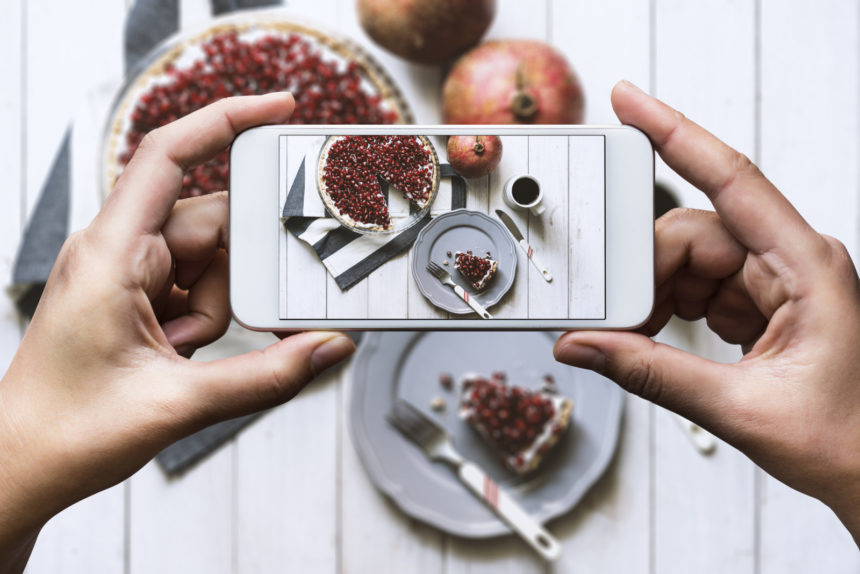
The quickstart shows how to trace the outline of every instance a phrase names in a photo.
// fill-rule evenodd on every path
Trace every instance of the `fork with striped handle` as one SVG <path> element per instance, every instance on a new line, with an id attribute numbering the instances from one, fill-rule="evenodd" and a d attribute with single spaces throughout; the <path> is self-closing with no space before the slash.
<path id="1" fill-rule="evenodd" d="M 460 286 L 454 282 L 449 272 L 444 269 L 432 260 L 428 262 L 427 268 L 428 272 L 434 276 L 442 283 L 451 287 L 458 296 L 464 301 L 484 319 L 493 319 L 490 314 L 480 303 Z"/>
<path id="2" fill-rule="evenodd" d="M 407 401 L 399 398 L 386 418 L 388 422 L 405 436 L 421 447 L 427 456 L 434 461 L 444 461 L 455 469 L 461 481 L 514 531 L 519 535 L 540 555 L 549 562 L 559 558 L 562 549 L 557 539 L 535 520 L 509 495 L 479 467 L 473 463 L 464 459 L 454 447 L 447 432 L 435 422 L 426 416 Z"/>

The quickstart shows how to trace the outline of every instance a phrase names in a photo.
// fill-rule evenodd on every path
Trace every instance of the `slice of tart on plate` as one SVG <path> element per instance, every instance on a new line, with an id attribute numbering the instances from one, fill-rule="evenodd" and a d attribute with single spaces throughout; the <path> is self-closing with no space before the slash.
<path id="1" fill-rule="evenodd" d="M 521 475 L 535 471 L 569 426 L 573 407 L 573 400 L 542 390 L 531 390 L 507 384 L 505 373 L 498 372 L 489 377 L 471 373 L 462 377 L 459 416 L 473 427 L 501 457 L 507 468 Z"/>
<path id="2" fill-rule="evenodd" d="M 489 253 L 484 257 L 475 256 L 471 250 L 465 252 L 457 251 L 454 256 L 454 268 L 469 281 L 473 288 L 480 291 L 484 289 L 493 278 L 498 270 L 498 262 L 490 257 Z"/>

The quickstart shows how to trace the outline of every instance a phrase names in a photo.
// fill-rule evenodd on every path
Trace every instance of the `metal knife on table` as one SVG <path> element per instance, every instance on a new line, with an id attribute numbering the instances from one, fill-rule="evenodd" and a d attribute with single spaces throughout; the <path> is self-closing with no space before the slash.
<path id="1" fill-rule="evenodd" d="M 497 209 L 495 212 L 516 241 L 527 257 L 535 266 L 546 281 L 551 282 L 553 278 L 550 272 L 536 257 L 533 249 L 528 243 L 510 216 L 502 210 Z"/>

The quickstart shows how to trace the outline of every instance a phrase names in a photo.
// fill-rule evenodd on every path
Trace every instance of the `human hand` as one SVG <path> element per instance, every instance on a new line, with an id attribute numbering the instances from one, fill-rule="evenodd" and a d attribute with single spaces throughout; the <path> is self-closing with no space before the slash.
<path id="1" fill-rule="evenodd" d="M 674 210 L 655 222 L 656 290 L 654 314 L 640 332 L 572 332 L 561 336 L 554 347 L 557 360 L 603 373 L 627 390 L 681 414 L 736 446 L 775 478 L 828 504 L 860 543 L 860 283 L 846 247 L 833 238 L 818 234 L 750 161 L 681 114 L 624 81 L 613 89 L 612 104 L 621 122 L 644 130 L 665 162 L 709 197 L 717 213 L 686 209 Z M 729 365 L 713 362 L 648 339 L 663 328 L 673 314 L 690 321 L 706 317 L 708 326 L 727 342 L 741 345 L 745 355 L 738 363 Z"/>
<path id="2" fill-rule="evenodd" d="M 8 569 L 24 563 L 11 561 L 17 547 L 19 557 L 47 519 L 72 503 L 127 478 L 168 444 L 212 423 L 281 404 L 292 397 L 315 375 L 354 351 L 352 340 L 340 334 L 319 332 L 295 334 L 260 351 L 201 364 L 187 360 L 195 349 L 218 339 L 229 326 L 227 247 L 228 207 L 226 193 L 178 201 L 184 171 L 224 150 L 238 133 L 255 125 L 284 122 L 293 111 L 293 97 L 283 94 L 225 99 L 147 135 L 92 224 L 65 241 L 38 307 L 0 388 L 0 558 L 6 556 Z"/>

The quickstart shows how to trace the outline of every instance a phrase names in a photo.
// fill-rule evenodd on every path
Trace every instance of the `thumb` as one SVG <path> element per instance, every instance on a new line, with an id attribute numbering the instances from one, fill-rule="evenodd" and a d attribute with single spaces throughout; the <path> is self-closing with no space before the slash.
<path id="1" fill-rule="evenodd" d="M 355 346 L 351 339 L 342 334 L 334 332 L 306 332 L 290 336 L 267 347 L 261 351 L 254 351 L 232 357 L 195 365 L 196 374 L 194 378 L 195 392 L 203 416 L 207 419 L 222 420 L 256 412 L 284 403 L 296 395 L 309 381 L 329 367 L 341 361 L 353 353 Z"/>
<path id="2" fill-rule="evenodd" d="M 643 335 L 630 332 L 583 332 L 568 332 L 559 338 L 554 347 L 554 357 L 560 362 L 594 371 L 611 379 L 628 391 L 682 415 L 706 428 L 721 427 L 730 403 L 730 392 L 733 386 L 730 366 L 708 360 L 670 346 L 655 342 Z"/>

